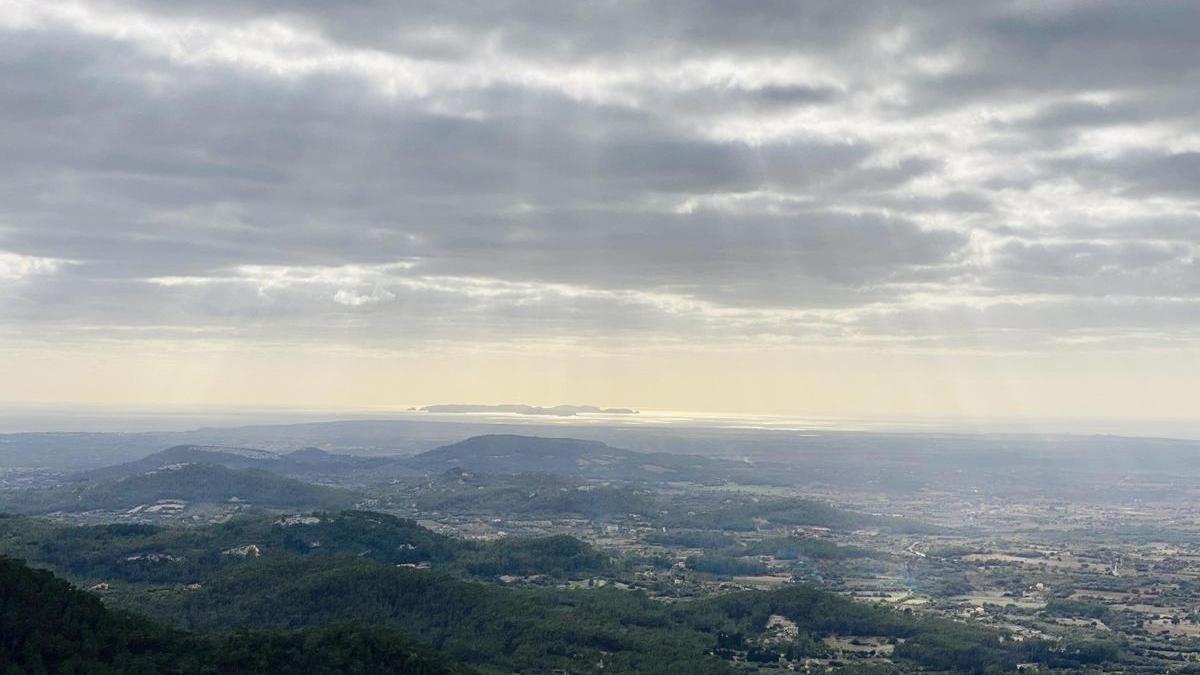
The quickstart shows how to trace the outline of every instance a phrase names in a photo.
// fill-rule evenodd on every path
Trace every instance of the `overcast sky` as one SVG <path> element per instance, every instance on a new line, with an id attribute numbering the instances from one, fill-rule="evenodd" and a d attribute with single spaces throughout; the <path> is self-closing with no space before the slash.
<path id="1" fill-rule="evenodd" d="M 0 0 L 0 400 L 372 406 L 442 402 L 592 403 L 663 408 L 860 415 L 895 414 L 1200 417 L 1200 362 L 1200 4 L 1071 2 L 352 2 L 249 0 L 110 2 Z"/>

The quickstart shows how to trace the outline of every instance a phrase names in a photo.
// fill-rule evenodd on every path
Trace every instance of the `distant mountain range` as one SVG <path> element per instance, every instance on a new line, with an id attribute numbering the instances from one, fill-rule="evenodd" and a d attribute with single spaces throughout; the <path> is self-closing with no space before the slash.
<path id="1" fill-rule="evenodd" d="M 570 416 L 581 414 L 597 414 L 636 415 L 638 411 L 627 408 L 603 408 L 596 406 L 559 405 L 551 407 L 532 406 L 523 404 L 480 405 L 471 404 L 443 404 L 426 406 L 420 409 L 425 412 L 440 413 L 509 413 L 529 415 Z"/>
<path id="2" fill-rule="evenodd" d="M 343 476 L 362 471 L 368 471 L 396 463 L 394 458 L 366 457 L 329 453 L 317 448 L 305 448 L 287 453 L 278 453 L 259 449 L 221 446 L 179 445 L 161 451 L 135 461 L 89 471 L 79 476 L 90 481 L 103 480 L 138 474 L 164 466 L 182 463 L 218 465 L 234 469 L 253 469 L 296 478 L 311 479 L 326 476 Z"/>
<path id="3" fill-rule="evenodd" d="M 182 464 L 216 465 L 237 470 L 255 470 L 302 480 L 338 479 L 365 482 L 402 477 L 414 477 L 459 468 L 478 473 L 497 474 L 543 473 L 599 480 L 632 481 L 718 481 L 747 468 L 743 463 L 697 456 L 641 452 L 617 448 L 595 441 L 513 435 L 481 435 L 409 457 L 365 457 L 329 453 L 317 448 L 307 448 L 287 453 L 278 453 L 251 448 L 187 445 L 172 447 L 132 462 L 90 471 L 79 475 L 80 480 L 98 482 L 141 474 L 161 467 Z"/>

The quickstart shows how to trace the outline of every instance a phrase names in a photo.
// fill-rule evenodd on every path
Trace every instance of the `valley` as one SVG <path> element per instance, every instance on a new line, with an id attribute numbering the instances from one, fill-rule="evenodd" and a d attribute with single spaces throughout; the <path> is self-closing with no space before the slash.
<path id="1" fill-rule="evenodd" d="M 882 672 L 928 669 L 948 659 L 967 672 L 1035 666 L 1136 672 L 1189 671 L 1200 636 L 1200 517 L 1175 488 L 1154 501 L 1155 475 L 1145 475 L 1095 499 L 1066 498 L 1043 483 L 1012 491 L 979 490 L 972 475 L 952 485 L 925 477 L 920 487 L 879 490 L 874 476 L 853 474 L 823 455 L 784 465 L 771 453 L 688 453 L 630 450 L 591 440 L 490 433 L 410 454 L 364 454 L 310 446 L 280 451 L 234 445 L 179 445 L 127 462 L 75 472 L 29 470 L 0 490 L 0 553 L 53 571 L 115 608 L 133 610 L 165 625 L 205 632 L 239 629 L 309 629 L 355 620 L 405 627 L 404 637 L 483 672 L 538 672 L 536 664 L 553 662 L 566 671 L 646 672 L 652 652 L 639 641 L 662 643 L 673 662 L 720 671 L 859 669 Z M 556 645 L 521 655 L 510 650 L 559 612 L 567 621 Z M 814 601 L 839 608 L 835 617 L 816 621 L 810 614 Z M 477 647 L 484 634 L 511 647 Z M 731 613 L 731 603 L 747 603 L 748 613 Z"/>

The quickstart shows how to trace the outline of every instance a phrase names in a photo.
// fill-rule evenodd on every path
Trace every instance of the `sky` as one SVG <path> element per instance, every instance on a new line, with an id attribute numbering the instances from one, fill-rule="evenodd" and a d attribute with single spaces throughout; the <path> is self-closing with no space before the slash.
<path id="1" fill-rule="evenodd" d="M 1200 418 L 1200 166 L 1200 4 L 1189 2 L 553 2 L 93 1 L 0 0 L 0 402 L 147 405 L 271 405 L 350 409 L 455 402 L 583 403 L 656 409 L 854 416 Z"/>

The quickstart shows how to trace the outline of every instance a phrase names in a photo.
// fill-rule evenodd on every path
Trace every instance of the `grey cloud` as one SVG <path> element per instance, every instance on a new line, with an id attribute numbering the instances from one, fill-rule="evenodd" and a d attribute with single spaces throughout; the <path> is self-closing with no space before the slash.
<path id="1" fill-rule="evenodd" d="M 1105 298 L 1123 301 L 1136 298 L 1144 301 L 1173 303 L 1194 298 L 1200 293 L 1200 267 L 1193 245 L 1187 242 L 1128 240 L 1115 239 L 1103 241 L 1070 240 L 1040 241 L 1026 239 L 1009 241 L 990 251 L 988 266 L 969 270 L 976 294 L 1001 298 L 1013 296 L 1052 298 L 1060 304 L 1064 298 L 1074 298 L 1081 302 L 1095 302 Z"/>
<path id="2" fill-rule="evenodd" d="M 1192 213 L 1178 213 L 1167 215 L 1150 215 L 1116 219 L 1097 225 L 1075 224 L 1064 224 L 1053 233 L 1042 231 L 1041 234 L 1049 236 L 1066 234 L 1068 236 L 1081 239 L 1103 237 L 1108 239 L 1142 241 L 1163 241 L 1195 244 L 1200 242 L 1200 215 Z"/>
<path id="3" fill-rule="evenodd" d="M 1124 242 L 1116 244 L 1080 241 L 1056 243 L 1034 243 L 1015 241 L 1004 245 L 996 252 L 998 259 L 996 266 L 1001 269 L 1038 275 L 1059 276 L 1084 276 L 1094 274 L 1106 268 L 1117 268 L 1134 271 L 1156 266 L 1186 256 L 1188 252 L 1179 246 L 1137 242 Z"/>
<path id="4" fill-rule="evenodd" d="M 1193 3 L 1164 1 L 1132 4 L 1110 2 L 1086 3 L 1006 3 L 968 7 L 945 16 L 951 20 L 939 21 L 937 13 L 931 12 L 932 20 L 922 23 L 921 43 L 957 49 L 963 62 L 949 72 L 918 78 L 912 84 L 920 95 L 913 98 L 915 107 L 952 105 L 964 98 L 993 102 L 1046 94 L 1118 92 L 1141 97 L 1175 96 L 1200 74 L 1194 55 L 1195 45 L 1190 27 L 1200 20 L 1200 10 Z M 1170 82 L 1158 74 L 1170 73 Z M 1153 105 L 1144 109 L 1153 115 Z"/>
<path id="5" fill-rule="evenodd" d="M 1128 153 L 1114 158 L 1081 157 L 1052 161 L 1051 166 L 1056 170 L 1071 175 L 1084 182 L 1093 182 L 1137 195 L 1150 195 L 1157 194 L 1193 197 L 1200 196 L 1200 152 L 1178 152 L 1162 154 L 1147 152 Z"/>
<path id="6" fill-rule="evenodd" d="M 187 0 L 168 4 L 145 2 L 137 3 L 146 11 L 184 16 L 203 15 L 238 20 L 267 16 L 304 20 L 339 42 L 384 50 L 404 50 L 409 43 L 401 38 L 411 33 L 436 29 L 459 31 L 478 38 L 490 37 L 499 48 L 551 59 L 569 60 L 663 52 L 681 55 L 710 50 L 746 50 L 769 52 L 784 47 L 794 49 L 798 43 L 825 47 L 843 43 L 848 35 L 869 40 L 871 29 L 890 26 L 899 14 L 891 3 L 871 2 L 849 4 L 829 1 L 799 5 L 778 0 L 741 8 L 713 0 L 688 0 L 670 3 L 633 2 L 619 3 L 550 4 L 520 0 L 484 3 L 377 0 L 341 7 L 319 2 L 196 2 Z"/>
<path id="7" fill-rule="evenodd" d="M 943 194 L 924 196 L 907 196 L 881 195 L 873 202 L 887 208 L 915 214 L 942 212 L 969 214 L 980 214 L 992 212 L 994 208 L 993 201 L 979 191 L 952 190 Z"/>
<path id="8" fill-rule="evenodd" d="M 1126 103 L 1116 103 L 1110 104 L 1082 101 L 1070 101 L 1049 104 L 1018 123 L 1021 127 L 1053 130 L 1101 127 L 1143 119 L 1147 111 L 1137 106 Z"/>

